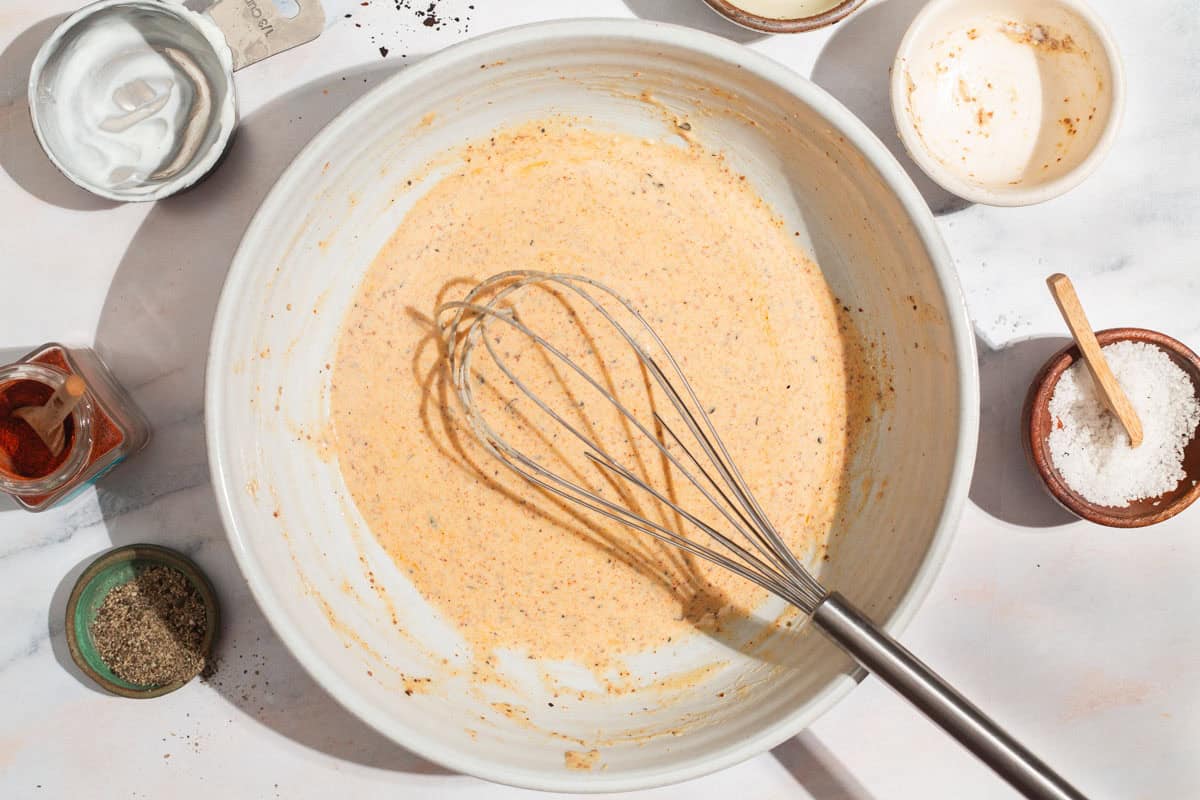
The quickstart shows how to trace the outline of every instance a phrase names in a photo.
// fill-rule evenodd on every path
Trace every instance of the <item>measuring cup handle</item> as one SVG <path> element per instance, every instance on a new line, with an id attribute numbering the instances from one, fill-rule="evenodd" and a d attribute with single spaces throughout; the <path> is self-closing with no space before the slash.
<path id="1" fill-rule="evenodd" d="M 1043 762 L 1013 738 L 905 648 L 876 627 L 872 622 L 835 592 L 818 605 L 813 615 L 813 622 L 862 666 L 881 679 L 979 758 L 1023 795 L 1034 800 L 1086 800 L 1085 796 L 1070 785 Z"/>
<path id="2" fill-rule="evenodd" d="M 220 0 L 206 12 L 222 31 L 233 56 L 233 70 L 237 70 L 288 49 L 311 41 L 321 34 L 325 26 L 325 12 L 320 0 L 297 0 L 299 11 L 294 17 L 287 17 L 280 13 L 271 0 Z"/>

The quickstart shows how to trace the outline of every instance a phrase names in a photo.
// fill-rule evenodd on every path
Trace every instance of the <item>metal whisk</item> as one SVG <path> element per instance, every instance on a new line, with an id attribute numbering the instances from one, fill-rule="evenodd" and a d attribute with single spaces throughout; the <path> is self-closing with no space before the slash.
<path id="1" fill-rule="evenodd" d="M 708 413 L 674 357 L 635 305 L 613 290 L 585 276 L 513 270 L 486 279 L 459 301 L 445 303 L 438 311 L 452 382 L 473 433 L 491 454 L 534 485 L 614 521 L 725 568 L 761 586 L 811 616 L 814 624 L 865 668 L 881 678 L 1027 797 L 1060 800 L 1084 797 L 897 642 L 885 634 L 838 593 L 827 591 L 794 555 L 765 514 L 731 458 Z M 677 430 L 656 410 L 645 420 L 613 392 L 605 377 L 588 370 L 549 337 L 564 335 L 560 328 L 545 335 L 523 322 L 518 301 L 523 291 L 545 289 L 594 313 L 625 343 L 677 417 Z M 524 354 L 505 353 L 498 330 L 525 342 L 569 379 L 604 399 L 632 436 L 663 458 L 711 507 L 708 518 L 681 506 L 669 490 L 651 483 L 616 447 L 603 447 L 573 399 L 556 407 L 535 391 L 513 366 Z M 579 472 L 552 466 L 551 460 L 514 447 L 481 410 L 479 391 L 494 391 L 479 374 L 473 360 L 481 347 L 489 362 L 543 417 L 542 441 L 579 443 L 584 457 L 612 484 L 621 487 L 614 495 L 584 485 Z M 715 550 L 652 518 L 628 499 L 632 489 L 669 509 L 689 526 L 720 546 Z"/>

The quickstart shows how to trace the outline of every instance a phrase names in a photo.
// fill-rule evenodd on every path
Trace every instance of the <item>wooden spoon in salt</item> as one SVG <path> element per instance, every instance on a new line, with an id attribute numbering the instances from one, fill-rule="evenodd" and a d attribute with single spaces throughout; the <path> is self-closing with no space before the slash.
<path id="1" fill-rule="evenodd" d="M 65 443 L 65 436 L 63 422 L 79 402 L 87 388 L 85 381 L 79 375 L 71 374 L 43 406 L 24 406 L 13 411 L 12 415 L 25 421 L 38 435 L 54 456 L 60 455 Z"/>
<path id="2" fill-rule="evenodd" d="M 1089 323 L 1070 279 L 1065 274 L 1057 273 L 1047 277 L 1047 284 L 1066 323 L 1082 355 L 1102 399 L 1124 427 L 1133 448 L 1140 446 L 1143 440 L 1143 428 L 1139 417 L 1121 386 L 1117 381 L 1103 354 L 1096 337 Z"/>

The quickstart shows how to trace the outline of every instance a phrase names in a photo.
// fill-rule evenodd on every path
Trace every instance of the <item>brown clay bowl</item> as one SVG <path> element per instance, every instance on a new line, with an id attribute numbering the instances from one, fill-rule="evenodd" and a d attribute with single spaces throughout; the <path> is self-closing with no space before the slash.
<path id="1" fill-rule="evenodd" d="M 1066 369 L 1082 357 L 1078 348 L 1072 344 L 1059 351 L 1045 364 L 1031 386 L 1025 402 L 1022 432 L 1026 453 L 1050 494 L 1069 511 L 1086 520 L 1107 526 L 1129 528 L 1151 525 L 1175 516 L 1200 496 L 1200 437 L 1194 437 L 1185 449 L 1183 466 L 1186 476 L 1174 489 L 1157 497 L 1136 501 L 1124 507 L 1102 506 L 1089 502 L 1068 486 L 1054 467 L 1048 445 L 1053 422 L 1048 406 L 1058 381 Z M 1167 353 L 1190 377 L 1194 387 L 1200 387 L 1200 357 L 1182 343 L 1161 333 L 1140 328 L 1116 328 L 1096 332 L 1096 336 L 1102 346 L 1121 341 L 1136 341 L 1156 345 Z"/>
<path id="2" fill-rule="evenodd" d="M 811 16 L 789 19 L 778 19 L 761 16 L 744 10 L 729 0 L 704 0 L 710 7 L 724 17 L 742 27 L 770 34 L 798 33 L 817 29 L 839 21 L 847 16 L 863 4 L 866 0 L 844 0 L 828 10 Z"/>

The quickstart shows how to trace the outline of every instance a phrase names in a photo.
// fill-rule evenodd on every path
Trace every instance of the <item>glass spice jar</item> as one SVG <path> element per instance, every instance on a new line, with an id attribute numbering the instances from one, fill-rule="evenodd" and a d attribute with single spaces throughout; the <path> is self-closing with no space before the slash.
<path id="1" fill-rule="evenodd" d="M 62 455 L 39 467 L 49 470 L 42 474 L 21 464 L 7 448 L 17 444 L 5 425 L 0 435 L 0 490 L 10 495 L 25 509 L 38 512 L 65 501 L 93 483 L 126 458 L 142 449 L 149 440 L 149 423 L 93 350 L 86 348 L 69 348 L 51 342 L 38 348 L 17 362 L 0 368 L 0 421 L 7 421 L 15 409 L 23 405 L 42 404 L 74 373 L 87 383 L 87 390 L 64 424 L 65 443 Z"/>

